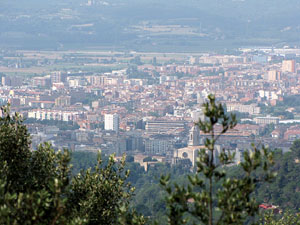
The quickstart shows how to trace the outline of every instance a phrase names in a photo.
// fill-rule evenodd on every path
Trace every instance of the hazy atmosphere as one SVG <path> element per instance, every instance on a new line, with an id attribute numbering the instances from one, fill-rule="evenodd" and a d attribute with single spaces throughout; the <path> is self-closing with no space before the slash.
<path id="1" fill-rule="evenodd" d="M 182 52 L 197 51 L 214 49 L 221 50 L 245 46 L 281 46 L 286 44 L 295 45 L 299 44 L 299 15 L 300 5 L 298 0 L 187 0 L 183 1 L 175 0 L 112 0 L 108 1 L 92 0 L 53 1 L 25 0 L 12 1 L 2 0 L 0 11 L 0 26 L 1 32 L 0 37 L 1 47 L 5 48 L 28 49 L 49 49 L 53 50 L 70 49 L 89 49 L 93 48 L 122 50 Z"/>
<path id="2" fill-rule="evenodd" d="M 65 0 L 0 0 L 0 224 L 15 225 L 210 225 L 300 225 L 300 9 L 300 0 Z"/>

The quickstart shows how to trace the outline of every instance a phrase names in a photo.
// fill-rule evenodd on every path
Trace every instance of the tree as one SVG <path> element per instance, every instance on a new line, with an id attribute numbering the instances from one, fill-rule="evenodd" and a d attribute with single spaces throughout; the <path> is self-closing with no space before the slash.
<path id="1" fill-rule="evenodd" d="M 263 225 L 300 225 L 300 214 L 294 214 L 289 211 L 287 211 L 282 214 L 275 214 L 272 212 L 268 212 L 264 213 L 262 218 L 261 219 L 260 224 Z"/>
<path id="2" fill-rule="evenodd" d="M 294 141 L 292 147 L 291 146 L 292 155 L 300 160 L 300 139 L 298 139 Z"/>
<path id="3" fill-rule="evenodd" d="M 98 162 L 93 171 L 90 167 L 87 171 L 81 171 L 78 175 L 73 178 L 71 185 L 71 192 L 69 192 L 67 204 L 71 215 L 77 215 L 81 218 L 85 218 L 88 222 L 88 224 L 116 224 L 118 219 L 122 213 L 121 209 L 125 207 L 125 209 L 127 208 L 134 189 L 126 180 L 129 175 L 129 170 L 124 171 L 125 163 L 125 155 L 120 164 L 116 165 L 114 159 L 114 155 L 111 155 L 107 164 L 105 167 L 101 167 L 102 163 L 101 154 L 98 154 Z"/>
<path id="4" fill-rule="evenodd" d="M 18 192 L 22 191 L 26 189 L 26 181 L 29 175 L 29 164 L 31 152 L 30 151 L 30 138 L 26 128 L 22 123 L 21 117 L 17 114 L 11 117 L 9 107 L 3 107 L 2 110 L 3 116 L 0 120 L 0 153 L 1 167 L 3 168 L 6 163 L 5 172 L 5 176 L 7 179 L 6 191 L 14 191 Z"/>
<path id="5" fill-rule="evenodd" d="M 70 167 L 69 163 L 70 159 L 70 155 L 68 151 L 61 151 L 55 152 L 49 144 L 40 145 L 36 151 L 31 151 L 30 146 L 30 137 L 21 117 L 17 113 L 12 116 L 8 107 L 3 107 L 2 110 L 3 117 L 0 118 L 0 191 L 1 195 L 0 200 L 0 224 L 77 224 L 75 223 L 83 224 L 84 220 L 80 220 L 77 216 L 68 219 L 64 213 L 66 200 L 64 196 L 68 190 L 69 183 Z"/>
<path id="6" fill-rule="evenodd" d="M 234 162 L 234 155 L 223 149 L 219 155 L 218 160 L 216 160 L 216 151 L 215 146 L 220 136 L 236 126 L 236 119 L 234 115 L 229 116 L 225 114 L 222 104 L 217 104 L 213 95 L 208 95 L 209 102 L 203 104 L 204 110 L 204 114 L 207 118 L 207 120 L 197 122 L 196 124 L 201 131 L 209 135 L 205 142 L 205 147 L 199 151 L 197 165 L 197 172 L 193 175 L 189 175 L 189 183 L 187 186 L 175 184 L 171 184 L 169 175 L 161 177 L 161 183 L 165 189 L 168 195 L 167 199 L 169 224 L 173 225 L 184 224 L 189 218 L 201 224 L 242 224 L 250 217 L 255 215 L 258 211 L 258 205 L 254 197 L 251 195 L 260 181 L 269 181 L 274 177 L 273 173 L 269 172 L 269 168 L 273 163 L 273 154 L 263 147 L 259 149 L 253 145 L 251 151 L 246 151 L 244 155 L 244 162 L 240 163 L 243 171 L 243 177 L 227 177 L 224 167 Z M 218 123 L 222 125 L 222 131 L 216 134 L 214 128 Z M 262 168 L 263 172 L 261 176 L 254 175 L 257 168 Z M 218 184 L 218 189 L 215 188 Z"/>
<path id="7" fill-rule="evenodd" d="M 2 108 L 3 115 L 0 119 L 0 224 L 61 224 L 65 225 L 92 224 L 130 224 L 137 225 L 145 224 L 146 220 L 131 207 L 130 202 L 134 189 L 127 181 L 130 172 L 125 167 L 125 155 L 120 163 L 115 162 L 113 155 L 105 162 L 99 154 L 96 166 L 82 171 L 74 177 L 71 173 L 71 155 L 68 150 L 56 151 L 47 143 L 41 145 L 34 151 L 30 149 L 30 137 L 21 117 L 17 114 L 12 115 L 7 107 Z M 172 185 L 168 176 L 162 177 L 160 180 L 168 194 L 167 203 L 169 209 L 168 216 L 170 224 L 182 224 L 188 219 L 204 224 L 242 224 L 247 219 L 257 213 L 258 206 L 252 194 L 259 182 L 271 179 L 275 175 L 268 171 L 273 162 L 273 154 L 264 148 L 260 149 L 254 146 L 251 152 L 246 152 L 241 167 L 244 171 L 241 177 L 228 177 L 224 169 L 225 166 L 233 162 L 235 156 L 224 150 L 219 155 L 216 161 L 215 145 L 219 137 L 235 126 L 236 122 L 235 117 L 226 115 L 221 104 L 217 105 L 213 96 L 209 96 L 209 102 L 204 105 L 204 113 L 208 119 L 197 123 L 200 129 L 209 135 L 205 142 L 205 148 L 200 151 L 197 164 L 197 173 L 189 175 L 189 184 L 186 188 L 183 183 Z M 156 167 L 147 173 L 152 180 L 155 174 L 161 174 L 164 168 Z M 152 202 L 152 207 L 146 206 L 150 209 L 157 210 L 164 208 L 163 202 Z M 220 134 L 215 134 L 214 127 L 217 123 L 222 123 L 223 129 Z M 149 192 L 154 196 L 158 194 L 157 189 L 149 188 Z M 300 144 L 296 141 L 294 148 L 296 155 Z M 255 173 L 260 167 L 263 172 Z"/>
<path id="8" fill-rule="evenodd" d="M 130 163 L 133 162 L 134 162 L 134 157 L 130 155 L 126 156 L 126 162 Z"/>
<path id="9" fill-rule="evenodd" d="M 156 66 L 157 64 L 157 59 L 155 55 L 152 60 L 152 65 Z"/>
<path id="10" fill-rule="evenodd" d="M 141 60 L 141 57 L 139 56 L 135 56 L 134 58 L 130 60 L 130 64 L 131 63 L 138 65 L 142 65 L 143 64 Z"/>
<path id="11" fill-rule="evenodd" d="M 276 126 L 272 123 L 270 124 L 266 124 L 263 131 L 259 134 L 262 136 L 266 136 L 264 135 L 269 136 L 270 136 L 273 131 L 274 131 L 275 127 Z"/>
<path id="12" fill-rule="evenodd" d="M 300 195 L 299 190 L 300 176 L 299 178 L 300 165 L 299 161 L 300 157 L 300 140 L 295 140 L 289 152 L 284 153 L 281 151 L 274 152 L 275 165 L 270 169 L 278 174 L 273 181 L 271 185 L 267 183 L 262 184 L 256 191 L 256 196 L 258 200 L 272 204 L 276 205 L 280 205 L 280 208 L 284 210 L 291 210 L 294 214 L 300 207 Z"/>
<path id="13" fill-rule="evenodd" d="M 158 160 L 154 158 L 153 158 L 150 156 L 149 156 L 145 158 L 144 157 L 143 162 L 155 162 Z"/>
<path id="14" fill-rule="evenodd" d="M 74 177 L 71 176 L 70 152 L 68 150 L 56 151 L 47 143 L 40 145 L 37 150 L 33 151 L 30 148 L 30 137 L 21 117 L 17 114 L 11 115 L 8 107 L 2 107 L 3 117 L 0 118 L 0 157 L 0 224 L 23 224 L 27 225 L 32 224 L 60 224 L 65 225 L 102 224 L 144 224 L 145 220 L 143 216 L 139 216 L 134 209 L 130 209 L 129 202 L 134 190 L 126 180 L 130 171 L 124 171 L 125 156 L 120 164 L 114 161 L 114 156 L 110 156 L 108 163 L 105 166 L 99 153 L 98 160 L 96 166 L 80 172 L 80 174 Z"/>

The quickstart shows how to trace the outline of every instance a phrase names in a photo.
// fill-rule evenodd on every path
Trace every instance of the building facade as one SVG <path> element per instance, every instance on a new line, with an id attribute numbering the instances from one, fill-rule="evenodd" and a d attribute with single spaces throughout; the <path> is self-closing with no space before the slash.
<path id="1" fill-rule="evenodd" d="M 104 123 L 105 127 L 105 130 L 112 130 L 116 132 L 120 131 L 119 130 L 119 118 L 118 114 L 105 114 L 104 119 L 105 125 Z"/>

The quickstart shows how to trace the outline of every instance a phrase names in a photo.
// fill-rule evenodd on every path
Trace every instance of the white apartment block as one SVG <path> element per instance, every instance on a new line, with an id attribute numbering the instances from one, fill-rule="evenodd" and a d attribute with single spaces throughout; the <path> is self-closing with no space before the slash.
<path id="1" fill-rule="evenodd" d="M 255 123 L 260 124 L 278 124 L 280 119 L 279 117 L 275 117 L 267 116 L 265 117 L 258 117 L 254 118 Z"/>
<path id="2" fill-rule="evenodd" d="M 259 114 L 260 112 L 260 107 L 259 107 L 255 104 L 245 105 L 237 103 L 228 103 L 226 104 L 227 110 L 228 112 L 235 111 L 237 111 L 243 113 L 249 113 L 251 115 Z"/>
<path id="3" fill-rule="evenodd" d="M 28 112 L 28 118 L 31 118 L 39 120 L 51 120 L 68 121 L 72 121 L 79 117 L 80 113 L 77 111 L 66 111 L 52 110 L 36 109 L 38 110 L 33 110 Z"/>
<path id="4" fill-rule="evenodd" d="M 118 132 L 119 130 L 119 118 L 118 114 L 105 114 L 104 120 L 105 130 L 112 130 Z"/>

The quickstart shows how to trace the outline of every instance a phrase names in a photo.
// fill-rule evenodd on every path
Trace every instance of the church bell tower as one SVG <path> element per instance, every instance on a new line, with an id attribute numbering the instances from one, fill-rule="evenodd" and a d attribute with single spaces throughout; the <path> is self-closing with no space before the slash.
<path id="1" fill-rule="evenodd" d="M 200 144 L 200 133 L 199 129 L 197 125 L 193 125 L 193 126 L 190 131 L 189 135 L 189 139 L 188 146 L 199 146 Z"/>

